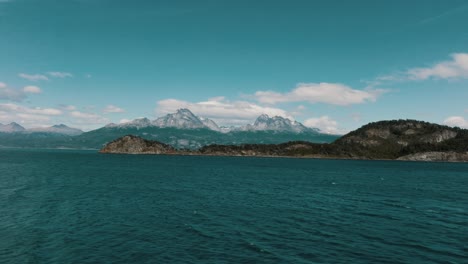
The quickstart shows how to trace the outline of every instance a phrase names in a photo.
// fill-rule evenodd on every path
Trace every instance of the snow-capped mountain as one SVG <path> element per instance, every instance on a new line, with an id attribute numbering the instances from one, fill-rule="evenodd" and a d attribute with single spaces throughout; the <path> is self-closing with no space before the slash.
<path id="1" fill-rule="evenodd" d="M 206 127 L 212 130 L 217 131 L 221 131 L 219 132 L 223 131 L 222 128 L 219 127 L 213 120 L 206 118 L 201 118 L 201 117 L 199 118 L 205 126 Z"/>
<path id="2" fill-rule="evenodd" d="M 63 124 L 58 124 L 60 125 L 54 125 L 50 127 L 39 128 L 35 128 L 27 129 L 26 132 L 33 132 L 31 133 L 38 132 L 53 133 L 58 134 L 62 134 L 72 136 L 76 136 L 81 134 L 84 132 L 81 130 L 76 128 L 72 128 L 67 126 Z"/>
<path id="3" fill-rule="evenodd" d="M 111 128 L 137 128 L 137 129 L 149 127 L 154 127 L 163 128 L 170 127 L 182 129 L 190 129 L 207 128 L 216 131 L 221 131 L 217 124 L 211 119 L 199 117 L 193 114 L 190 110 L 186 109 L 179 109 L 176 113 L 168 114 L 164 116 L 152 121 L 147 118 L 142 118 L 136 119 L 132 121 L 120 124 L 110 123 L 104 127 Z"/>
<path id="4" fill-rule="evenodd" d="M 25 131 L 25 128 L 18 124 L 14 122 L 11 123 L 6 125 L 0 124 L 0 132 L 7 133 L 12 133 Z"/>
<path id="5" fill-rule="evenodd" d="M 240 128 L 240 130 L 245 131 L 270 131 L 291 132 L 295 133 L 312 132 L 318 132 L 320 130 L 306 127 L 301 123 L 296 121 L 292 121 L 289 119 L 278 116 L 270 117 L 265 114 L 261 114 L 256 120 L 252 126 L 250 124 Z"/>
<path id="6" fill-rule="evenodd" d="M 138 118 L 131 121 L 119 124 L 111 123 L 105 126 L 105 127 L 110 128 L 114 127 L 123 128 L 136 128 L 138 129 L 152 126 L 152 121 L 147 118 Z"/>
<path id="7" fill-rule="evenodd" d="M 241 127 L 219 127 L 213 120 L 206 118 L 196 116 L 188 109 L 180 109 L 175 113 L 169 114 L 152 121 L 146 118 L 141 118 L 122 124 L 116 124 L 112 123 L 105 126 L 108 128 L 138 128 L 155 127 L 162 128 L 171 127 L 181 129 L 193 129 L 206 128 L 215 131 L 226 133 L 238 131 L 265 131 L 288 132 L 294 133 L 313 132 L 319 133 L 320 131 L 315 128 L 308 128 L 299 122 L 278 116 L 270 117 L 265 114 L 260 115 L 253 124 L 249 124 Z"/>
<path id="8" fill-rule="evenodd" d="M 190 110 L 186 109 L 179 109 L 176 113 L 168 114 L 153 121 L 152 124 L 157 127 L 172 127 L 186 129 L 204 128 L 206 127 L 202 120 L 198 117 L 193 114 Z"/>

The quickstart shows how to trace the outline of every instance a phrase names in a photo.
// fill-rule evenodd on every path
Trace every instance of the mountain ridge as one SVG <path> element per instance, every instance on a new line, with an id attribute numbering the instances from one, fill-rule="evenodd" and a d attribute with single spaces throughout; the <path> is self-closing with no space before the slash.
<path id="1" fill-rule="evenodd" d="M 172 127 L 182 129 L 198 129 L 205 128 L 220 132 L 241 131 L 273 131 L 297 133 L 302 133 L 306 132 L 311 133 L 320 133 L 319 128 L 309 128 L 297 121 L 293 121 L 287 118 L 278 116 L 270 117 L 265 114 L 260 115 L 254 122 L 253 124 L 249 124 L 239 127 L 230 127 L 232 128 L 221 127 L 214 121 L 208 118 L 198 116 L 194 114 L 187 108 L 182 108 L 173 113 L 167 114 L 154 120 L 151 120 L 147 118 L 138 118 L 131 121 L 119 124 L 110 123 L 104 127 L 119 127 L 117 128 L 128 127 L 143 128 L 152 126 L 161 128 Z"/>

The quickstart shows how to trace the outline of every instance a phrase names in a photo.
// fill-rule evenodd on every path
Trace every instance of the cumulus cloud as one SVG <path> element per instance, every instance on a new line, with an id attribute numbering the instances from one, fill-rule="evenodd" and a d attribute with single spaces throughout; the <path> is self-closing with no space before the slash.
<path id="1" fill-rule="evenodd" d="M 286 111 L 278 108 L 261 106 L 256 104 L 244 101 L 229 101 L 222 97 L 216 97 L 200 102 L 190 102 L 174 99 L 170 99 L 162 100 L 157 102 L 156 113 L 160 115 L 174 112 L 178 109 L 183 108 L 187 108 L 194 112 L 194 114 L 204 117 L 210 118 L 216 121 L 217 123 L 225 125 L 237 125 L 249 123 L 256 119 L 260 114 L 267 114 L 270 116 L 280 116 L 292 119 L 294 118 Z"/>
<path id="2" fill-rule="evenodd" d="M 5 100 L 17 102 L 23 101 L 27 96 L 29 94 L 34 94 L 41 93 L 41 89 L 39 87 L 35 86 L 27 86 L 22 89 L 16 89 L 8 87 L 5 83 L 0 83 L 0 100 Z"/>
<path id="3" fill-rule="evenodd" d="M 46 81 L 50 79 L 46 76 L 41 74 L 31 74 L 19 73 L 18 76 L 24 79 L 26 79 L 30 81 Z"/>
<path id="4" fill-rule="evenodd" d="M 368 84 L 368 87 L 375 87 L 400 82 L 417 81 L 432 80 L 430 79 L 441 80 L 449 80 L 468 79 L 468 53 L 455 53 L 450 55 L 452 60 L 443 61 L 428 67 L 415 67 L 404 71 L 400 71 L 390 74 L 380 76 L 370 81 L 362 81 Z"/>
<path id="5" fill-rule="evenodd" d="M 315 128 L 319 128 L 322 132 L 332 134 L 340 134 L 344 131 L 340 131 L 338 126 L 338 122 L 334 120 L 327 116 L 323 116 L 316 118 L 312 118 L 305 120 L 303 124 L 308 127 Z"/>
<path id="6" fill-rule="evenodd" d="M 93 125 L 98 125 L 96 124 L 102 125 L 108 123 L 109 123 L 109 119 L 94 113 L 89 113 L 77 111 L 73 111 L 69 113 L 71 117 L 75 117 L 74 123 L 78 124 Z"/>
<path id="7" fill-rule="evenodd" d="M 0 123 L 18 122 L 26 127 L 38 127 L 51 126 L 49 125 L 64 123 L 72 127 L 76 127 L 87 130 L 100 127 L 110 122 L 110 120 L 98 114 L 90 112 L 83 112 L 77 111 L 75 106 L 67 105 L 61 105 L 57 108 L 29 107 L 14 103 L 0 103 Z"/>
<path id="8" fill-rule="evenodd" d="M 37 94 L 42 92 L 40 88 L 36 86 L 27 86 L 23 88 L 23 92 L 28 93 L 30 93 Z"/>
<path id="9" fill-rule="evenodd" d="M 53 72 L 47 72 L 48 75 L 52 77 L 59 78 L 68 78 L 66 77 L 70 78 L 74 76 L 70 73 L 66 72 L 59 72 L 55 71 Z"/>
<path id="10" fill-rule="evenodd" d="M 413 80 L 426 80 L 431 78 L 438 79 L 455 79 L 468 78 L 468 53 L 456 53 L 451 55 L 452 59 L 448 61 L 444 61 L 436 64 L 430 67 L 420 68 L 414 68 L 407 71 L 408 79 Z"/>
<path id="11" fill-rule="evenodd" d="M 58 109 L 52 108 L 43 108 L 39 107 L 31 108 L 11 103 L 3 103 L 5 104 L 0 104 L 0 111 L 2 111 L 12 113 L 24 113 L 29 114 L 48 115 L 61 115 L 62 113 L 63 112 Z"/>
<path id="12" fill-rule="evenodd" d="M 125 110 L 116 106 L 112 105 L 108 105 L 104 108 L 103 112 L 106 113 L 121 113 L 125 112 Z"/>
<path id="13" fill-rule="evenodd" d="M 443 124 L 454 127 L 467 128 L 468 128 L 468 119 L 467 121 L 464 117 L 458 116 L 453 116 L 446 118 L 443 122 Z"/>
<path id="14" fill-rule="evenodd" d="M 259 91 L 255 93 L 255 97 L 260 103 L 271 104 L 290 102 L 299 102 L 322 103 L 345 106 L 355 104 L 360 104 L 368 102 L 374 102 L 386 90 L 378 89 L 357 90 L 342 84 L 334 83 L 299 83 L 296 88 L 291 91 L 286 93 L 282 93 L 271 91 Z"/>
<path id="15" fill-rule="evenodd" d="M 35 126 L 40 126 L 45 124 L 43 123 L 50 123 L 52 117 L 58 117 L 63 113 L 58 109 L 53 108 L 29 107 L 23 106 L 11 103 L 2 103 L 0 106 L 0 122 L 6 123 L 11 122 L 18 122 L 26 125 Z"/>

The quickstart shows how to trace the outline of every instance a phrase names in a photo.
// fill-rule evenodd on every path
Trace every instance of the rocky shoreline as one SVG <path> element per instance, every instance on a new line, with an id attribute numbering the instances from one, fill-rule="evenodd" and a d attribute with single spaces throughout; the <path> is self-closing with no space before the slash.
<path id="1" fill-rule="evenodd" d="M 397 120 L 395 121 L 383 121 L 369 124 L 340 138 L 332 143 L 314 143 L 302 141 L 294 141 L 278 144 L 208 145 L 195 150 L 176 149 L 169 145 L 157 141 L 147 140 L 137 136 L 129 135 L 119 138 L 107 144 L 101 149 L 99 153 L 124 154 L 186 155 L 219 156 L 277 157 L 300 158 L 339 159 L 386 160 L 415 161 L 444 162 L 468 162 L 468 130 L 447 127 L 414 120 Z"/>

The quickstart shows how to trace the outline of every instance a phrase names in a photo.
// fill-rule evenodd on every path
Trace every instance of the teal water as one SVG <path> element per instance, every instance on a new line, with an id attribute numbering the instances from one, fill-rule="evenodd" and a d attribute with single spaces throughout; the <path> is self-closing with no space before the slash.
<path id="1" fill-rule="evenodd" d="M 468 164 L 266 158 L 171 156 L 147 156 L 105 155 L 87 151 L 27 150 L 2 149 L 0 153 L 0 263 L 468 263 Z"/>

